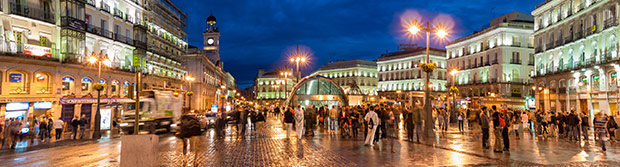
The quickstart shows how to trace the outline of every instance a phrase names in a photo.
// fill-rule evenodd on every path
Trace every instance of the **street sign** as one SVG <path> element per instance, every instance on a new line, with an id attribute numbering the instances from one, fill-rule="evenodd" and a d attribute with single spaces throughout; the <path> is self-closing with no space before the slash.
<path id="1" fill-rule="evenodd" d="M 140 67 L 141 65 L 141 59 L 139 55 L 135 54 L 133 56 L 133 66 L 136 67 Z"/>

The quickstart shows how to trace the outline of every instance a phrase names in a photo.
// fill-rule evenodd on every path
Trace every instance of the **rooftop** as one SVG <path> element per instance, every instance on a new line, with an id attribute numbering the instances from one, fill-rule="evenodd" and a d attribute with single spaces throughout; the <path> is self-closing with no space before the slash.
<path id="1" fill-rule="evenodd" d="M 400 58 L 407 57 L 413 55 L 426 54 L 426 48 L 424 47 L 414 47 L 416 48 L 401 49 L 400 51 L 394 52 L 389 52 L 385 54 L 381 54 L 381 55 L 378 59 L 378 61 L 395 59 Z M 445 53 L 446 51 L 445 49 L 441 49 L 429 47 L 429 54 L 432 55 L 442 56 L 445 57 Z"/>
<path id="2" fill-rule="evenodd" d="M 317 71 L 324 70 L 337 69 L 344 68 L 361 67 L 376 68 L 377 65 L 376 62 L 372 61 L 362 60 L 351 60 L 347 61 L 341 61 L 331 62 L 322 66 L 323 67 L 318 68 Z"/>

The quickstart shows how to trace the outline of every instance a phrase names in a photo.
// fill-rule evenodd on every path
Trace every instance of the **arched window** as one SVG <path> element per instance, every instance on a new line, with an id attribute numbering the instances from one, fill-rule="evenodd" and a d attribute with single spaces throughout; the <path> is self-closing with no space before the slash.
<path id="1" fill-rule="evenodd" d="M 74 90 L 75 86 L 75 83 L 73 78 L 68 76 L 66 76 L 62 78 L 62 95 L 65 96 L 74 96 L 75 94 Z"/>
<path id="2" fill-rule="evenodd" d="M 81 81 L 81 93 L 82 91 L 81 95 L 83 96 L 88 94 L 91 93 L 92 85 L 93 84 L 91 79 L 89 78 L 83 78 Z"/>
<path id="3" fill-rule="evenodd" d="M 8 73 L 9 87 L 9 93 L 12 94 L 28 94 L 29 92 L 29 83 L 27 78 L 27 73 L 18 71 L 13 71 Z"/>
<path id="4" fill-rule="evenodd" d="M 35 87 L 37 95 L 38 94 L 50 94 L 51 92 L 50 77 L 47 73 L 39 72 L 37 73 L 35 73 L 34 82 L 36 87 Z"/>
<path id="5" fill-rule="evenodd" d="M 117 81 L 112 81 L 112 84 L 110 86 L 111 96 L 119 96 L 120 90 L 119 82 Z"/>
<path id="6" fill-rule="evenodd" d="M 120 96 L 124 97 L 128 97 L 127 96 L 129 92 L 129 86 L 130 86 L 128 81 L 124 81 L 126 82 L 123 82 L 122 91 L 122 95 Z"/>

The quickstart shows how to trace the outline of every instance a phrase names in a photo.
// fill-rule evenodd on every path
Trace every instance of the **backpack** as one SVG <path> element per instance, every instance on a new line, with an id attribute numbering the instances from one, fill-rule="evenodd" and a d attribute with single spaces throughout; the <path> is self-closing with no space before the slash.
<path id="1" fill-rule="evenodd" d="M 500 127 L 505 127 L 506 125 L 505 121 L 502 115 L 498 114 L 499 126 Z"/>
<path id="2" fill-rule="evenodd" d="M 183 115 L 180 120 L 180 128 L 181 130 L 178 136 L 176 137 L 183 138 L 200 135 L 202 134 L 201 130 L 200 121 L 195 116 L 191 115 Z"/>

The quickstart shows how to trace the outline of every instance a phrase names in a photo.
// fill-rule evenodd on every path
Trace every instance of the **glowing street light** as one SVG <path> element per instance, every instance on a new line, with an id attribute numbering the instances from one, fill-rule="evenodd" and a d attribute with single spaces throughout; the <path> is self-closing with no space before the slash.
<path id="1" fill-rule="evenodd" d="M 92 138 L 94 139 L 98 139 L 101 137 L 100 126 L 101 121 L 100 106 L 101 97 L 100 96 L 102 89 L 103 91 L 103 86 L 101 82 L 101 71 L 102 65 L 109 67 L 111 66 L 111 62 L 109 59 L 107 54 L 104 55 L 102 50 L 99 54 L 98 54 L 93 51 L 90 56 L 87 60 L 89 63 L 94 64 L 96 63 L 98 67 L 98 77 L 97 82 L 96 84 L 100 85 L 96 87 L 97 92 L 97 106 L 96 110 L 95 119 L 94 130 Z"/>
<path id="2" fill-rule="evenodd" d="M 188 92 L 186 94 L 188 97 L 188 107 L 191 112 L 191 106 L 192 102 L 191 98 L 193 95 L 194 94 L 191 88 L 192 82 L 195 81 L 195 78 L 189 75 L 188 74 L 185 78 L 186 82 L 187 81 L 189 86 L 188 87 Z"/>
<path id="3" fill-rule="evenodd" d="M 290 59 L 291 62 L 296 64 L 296 71 L 297 75 L 296 77 L 299 82 L 300 77 L 299 68 L 300 63 L 304 63 L 306 62 L 306 58 L 303 56 L 299 54 L 299 45 L 297 45 L 296 52 L 294 57 Z"/>
<path id="4" fill-rule="evenodd" d="M 413 20 L 414 24 L 407 29 L 412 35 L 414 35 L 421 31 L 426 32 L 426 59 L 425 63 L 430 63 L 430 57 L 429 53 L 430 47 L 429 48 L 430 34 L 432 32 L 434 32 L 438 38 L 442 39 L 447 37 L 448 33 L 441 24 L 433 27 L 430 26 L 430 22 L 426 22 L 426 27 L 419 24 L 418 20 Z M 434 137 L 434 132 L 432 122 L 432 110 L 430 102 L 431 102 L 430 96 L 431 86 L 429 78 L 430 78 L 430 73 L 426 71 L 425 85 L 429 85 L 425 89 L 425 101 L 424 105 L 425 115 L 424 120 L 425 118 L 425 132 L 427 137 Z"/>

